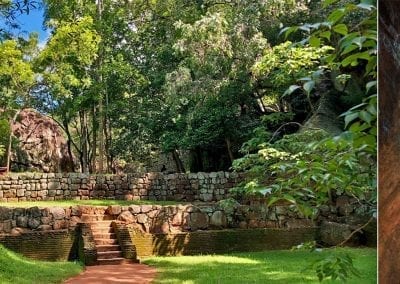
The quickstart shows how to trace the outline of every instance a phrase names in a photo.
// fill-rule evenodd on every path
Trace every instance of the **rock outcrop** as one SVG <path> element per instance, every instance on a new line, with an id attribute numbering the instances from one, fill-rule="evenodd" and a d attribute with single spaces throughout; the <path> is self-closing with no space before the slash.
<path id="1" fill-rule="evenodd" d="M 73 157 L 68 154 L 67 143 L 62 130 L 59 125 L 50 118 L 43 115 L 32 109 L 26 109 L 20 112 L 13 127 L 14 136 L 18 139 L 18 144 L 14 146 L 11 160 L 13 171 L 28 171 L 51 172 L 58 172 L 73 171 L 74 167 Z"/>

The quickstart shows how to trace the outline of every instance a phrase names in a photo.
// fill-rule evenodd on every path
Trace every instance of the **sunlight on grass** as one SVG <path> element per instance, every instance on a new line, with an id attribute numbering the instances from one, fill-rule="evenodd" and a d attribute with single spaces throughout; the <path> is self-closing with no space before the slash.
<path id="1" fill-rule="evenodd" d="M 38 283 L 44 284 L 51 283 L 62 283 L 64 280 L 81 272 L 83 268 L 79 263 L 67 262 L 51 262 L 39 261 L 28 259 L 7 249 L 0 245 L 0 283 L 4 284 L 13 283 L 23 284 Z"/>
<path id="2" fill-rule="evenodd" d="M 205 283 L 302 283 L 319 283 L 315 272 L 307 268 L 312 262 L 323 256 L 333 252 L 342 253 L 347 253 L 354 257 L 355 267 L 360 270 L 362 277 L 349 279 L 348 283 L 354 284 L 365 283 L 376 283 L 377 276 L 376 269 L 376 249 L 364 248 L 365 249 L 345 248 L 335 249 L 337 250 L 324 251 L 320 253 L 316 252 L 298 251 L 270 251 L 246 253 L 238 253 L 222 255 L 210 255 L 167 257 L 154 257 L 144 260 L 145 263 L 156 267 L 159 273 L 155 283 L 189 283 L 194 284 Z M 337 281 L 327 281 L 327 283 L 341 283 Z"/>
<path id="3" fill-rule="evenodd" d="M 10 202 L 0 202 L 0 206 L 11 207 L 23 207 L 23 208 L 36 206 L 41 207 L 49 207 L 53 206 L 64 207 L 68 207 L 78 205 L 105 206 L 114 205 L 128 206 L 131 205 L 175 205 L 179 203 L 172 201 L 163 201 L 141 200 L 134 201 L 120 200 L 99 200 L 93 199 L 95 200 L 68 200 L 46 201 L 32 201 Z"/>
<path id="4" fill-rule="evenodd" d="M 175 264 L 184 265 L 190 263 L 191 265 L 206 264 L 214 263 L 215 264 L 259 264 L 260 261 L 252 259 L 245 257 L 232 256 L 222 255 L 205 255 L 201 256 L 191 256 L 179 257 L 175 257 L 173 261 Z M 156 257 L 157 261 L 163 262 L 167 262 L 171 261 L 171 257 Z"/>

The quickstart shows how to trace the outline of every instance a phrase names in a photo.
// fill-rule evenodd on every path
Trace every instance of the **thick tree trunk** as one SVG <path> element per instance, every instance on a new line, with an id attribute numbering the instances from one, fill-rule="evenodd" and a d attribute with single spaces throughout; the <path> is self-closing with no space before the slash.
<path id="1" fill-rule="evenodd" d="M 70 162 L 71 162 L 71 166 L 70 167 L 73 172 L 75 171 L 74 158 L 73 154 L 72 153 L 72 137 L 70 132 L 68 123 L 67 121 L 63 121 L 63 123 L 64 127 L 63 127 L 65 132 L 67 136 L 67 150 Z"/>
<path id="2" fill-rule="evenodd" d="M 179 154 L 177 150 L 175 148 L 172 152 L 172 155 L 176 165 L 177 171 L 177 172 L 182 173 L 186 172 L 185 171 L 184 165 L 183 164 L 179 156 Z"/>
<path id="3" fill-rule="evenodd" d="M 320 129 L 324 130 L 333 135 L 337 135 L 341 133 L 343 129 L 342 123 L 340 118 L 337 117 L 344 111 L 338 108 L 339 103 L 336 95 L 334 91 L 330 92 L 326 90 L 322 90 L 323 94 L 320 99 L 318 107 L 315 112 L 304 124 L 302 128 L 302 131 L 309 129 Z"/>

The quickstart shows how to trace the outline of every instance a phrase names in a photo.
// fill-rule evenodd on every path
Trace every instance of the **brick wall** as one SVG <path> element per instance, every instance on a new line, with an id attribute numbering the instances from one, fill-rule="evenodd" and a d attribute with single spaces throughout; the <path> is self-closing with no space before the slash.
<path id="1" fill-rule="evenodd" d="M 34 200 L 89 199 L 116 199 L 137 200 L 141 199 L 162 200 L 193 201 L 217 201 L 226 198 L 229 194 L 229 190 L 240 182 L 244 178 L 241 174 L 225 172 L 207 173 L 171 174 L 153 173 L 137 174 L 115 175 L 93 175 L 73 173 L 33 173 L 15 174 L 0 176 L 0 202 Z"/>
<path id="2" fill-rule="evenodd" d="M 43 232 L 35 231 L 28 232 L 18 235 L 14 235 L 0 234 L 0 244 L 4 245 L 7 248 L 22 254 L 27 257 L 35 259 L 53 261 L 66 261 L 70 259 L 75 259 L 77 256 L 77 236 L 75 231 L 61 230 L 56 231 L 41 231 Z"/>
<path id="3" fill-rule="evenodd" d="M 138 258 L 148 257 L 154 255 L 184 255 L 221 253 L 283 249 L 288 249 L 301 243 L 315 240 L 316 236 L 316 228 L 275 229 L 271 228 L 257 229 L 227 230 L 200 231 L 194 232 L 185 232 L 173 234 L 150 234 L 139 232 L 131 228 L 130 231 L 132 240 L 135 247 Z"/>

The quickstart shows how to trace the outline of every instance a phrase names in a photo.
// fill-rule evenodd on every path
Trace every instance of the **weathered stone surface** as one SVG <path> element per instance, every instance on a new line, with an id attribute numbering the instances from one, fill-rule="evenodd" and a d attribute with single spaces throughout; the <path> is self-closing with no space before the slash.
<path id="1" fill-rule="evenodd" d="M 136 219 L 130 211 L 126 211 L 122 212 L 118 217 L 117 220 L 119 220 L 127 223 L 131 223 L 136 222 Z"/>
<path id="2" fill-rule="evenodd" d="M 28 225 L 28 217 L 26 216 L 18 216 L 17 221 L 16 223 L 18 227 L 22 227 L 26 228 Z"/>
<path id="3" fill-rule="evenodd" d="M 111 215 L 117 215 L 121 213 L 121 206 L 119 205 L 111 205 L 110 207 L 109 205 L 106 212 Z"/>
<path id="4" fill-rule="evenodd" d="M 55 220 L 54 222 L 53 229 L 56 230 L 64 229 L 68 228 L 68 222 L 64 220 Z"/>
<path id="5" fill-rule="evenodd" d="M 206 229 L 208 226 L 208 216 L 206 215 L 208 214 L 195 212 L 190 214 L 190 228 L 193 230 L 202 229 Z"/>
<path id="6" fill-rule="evenodd" d="M 141 207 L 141 211 L 142 213 L 146 213 L 152 210 L 152 205 L 142 205 Z"/>
<path id="7" fill-rule="evenodd" d="M 219 211 L 215 211 L 212 215 L 210 219 L 210 225 L 216 227 L 226 227 L 227 225 L 227 219 L 224 213 L 225 212 Z"/>
<path id="8" fill-rule="evenodd" d="M 51 230 L 54 228 L 50 225 L 48 225 L 42 224 L 44 225 L 41 225 L 36 229 L 40 231 L 46 231 Z"/>
<path id="9" fill-rule="evenodd" d="M 320 238 L 321 242 L 329 246 L 332 246 L 337 245 L 346 239 L 351 233 L 352 232 L 349 225 L 345 224 L 342 224 L 334 222 L 325 221 L 321 223 L 320 234 Z"/>
<path id="10" fill-rule="evenodd" d="M 291 228 L 302 228 L 313 227 L 315 226 L 311 220 L 307 219 L 288 219 L 286 223 L 286 227 Z"/>
<path id="11" fill-rule="evenodd" d="M 63 131 L 58 124 L 48 117 L 43 115 L 32 109 L 25 109 L 20 112 L 18 118 L 13 126 L 13 132 L 20 142 L 12 156 L 13 165 L 18 165 L 18 170 L 30 170 L 35 169 L 42 172 L 74 171 L 74 157 L 69 157 L 67 149 L 67 143 Z M 49 176 L 53 178 L 54 174 Z"/>
<path id="12" fill-rule="evenodd" d="M 28 232 L 29 230 L 25 228 L 16 227 L 12 229 L 10 233 L 10 234 L 14 236 L 22 234 Z"/>
<path id="13" fill-rule="evenodd" d="M 0 232 L 9 233 L 11 232 L 12 228 L 12 222 L 11 220 L 8 220 L 0 222 Z"/>
<path id="14" fill-rule="evenodd" d="M 28 227 L 32 229 L 36 229 L 41 223 L 39 219 L 35 218 L 29 218 L 28 221 Z"/>
<path id="15" fill-rule="evenodd" d="M 41 210 L 36 206 L 37 207 L 32 207 L 28 209 L 28 213 L 31 217 L 36 218 L 42 216 Z"/>
<path id="16" fill-rule="evenodd" d="M 138 213 L 137 218 L 138 223 L 144 224 L 147 223 L 148 218 L 146 214 L 139 214 Z"/>
<path id="17" fill-rule="evenodd" d="M 60 220 L 65 218 L 66 214 L 65 215 L 65 210 L 63 208 L 59 207 L 50 207 L 49 212 L 51 215 L 52 213 L 53 218 L 57 220 Z"/>
<path id="18" fill-rule="evenodd" d="M 6 207 L 0 207 L 0 221 L 8 220 L 12 218 L 12 213 L 11 209 L 10 209 Z"/>
<path id="19" fill-rule="evenodd" d="M 141 206 L 137 205 L 131 205 L 130 204 L 129 209 L 132 213 L 137 214 L 141 212 Z"/>

